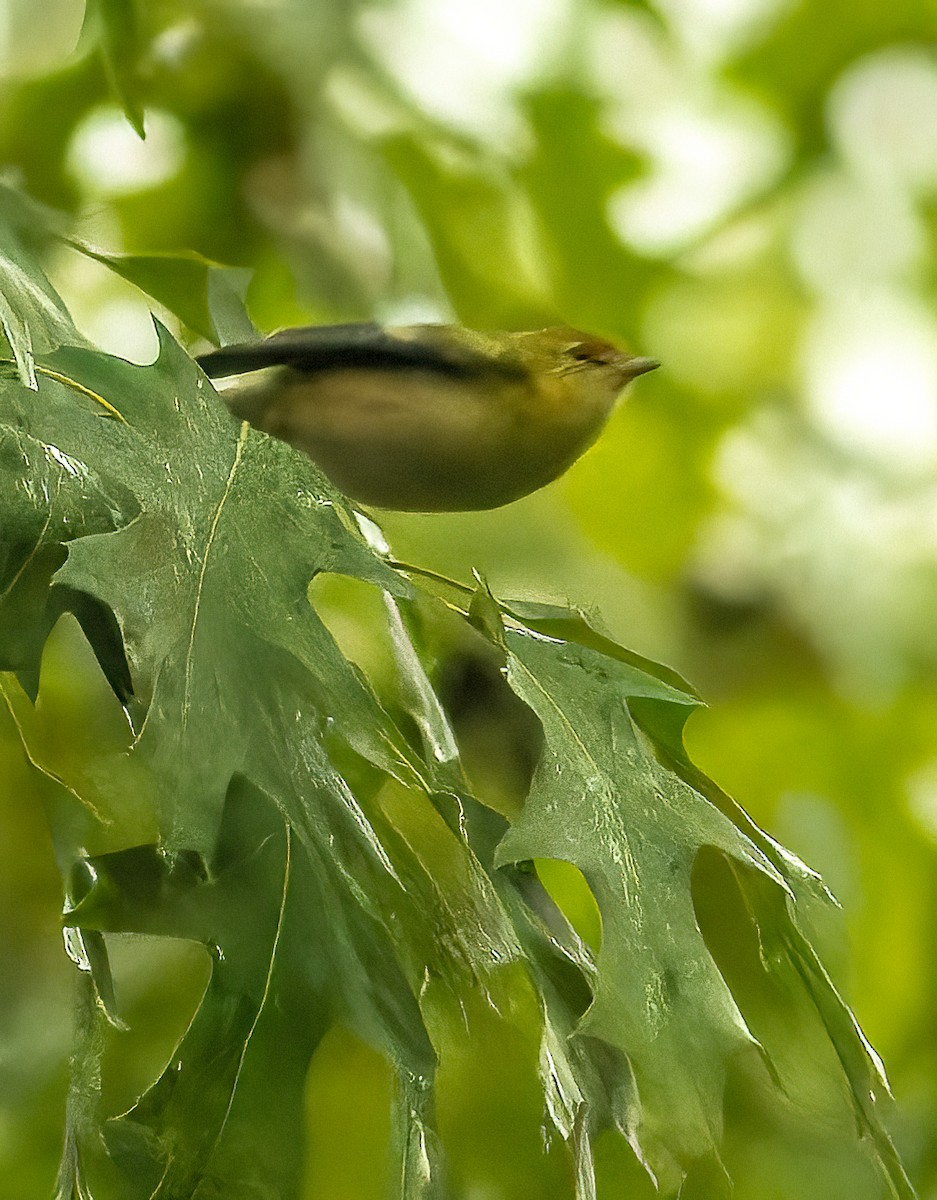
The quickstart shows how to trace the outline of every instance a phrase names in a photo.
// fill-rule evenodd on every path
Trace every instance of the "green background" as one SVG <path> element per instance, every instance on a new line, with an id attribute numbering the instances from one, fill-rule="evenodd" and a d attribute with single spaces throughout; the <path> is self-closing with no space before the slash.
<path id="1" fill-rule="evenodd" d="M 84 5 L 62 0 L 0 0 L 0 164 L 37 199 L 72 216 L 76 234 L 107 252 L 191 251 L 252 272 L 247 306 L 263 331 L 296 322 L 454 320 L 482 328 L 532 328 L 563 320 L 662 359 L 662 370 L 638 383 L 596 447 L 556 485 L 507 509 L 487 514 L 382 517 L 396 556 L 465 580 L 477 567 L 501 594 L 580 604 L 629 647 L 679 669 L 710 703 L 688 725 L 690 755 L 770 831 L 820 872 L 844 908 L 817 936 L 825 960 L 887 1066 L 898 1102 L 889 1125 L 922 1196 L 937 1195 L 937 931 L 933 915 L 937 835 L 937 323 L 934 316 L 937 209 L 937 13 L 927 0 L 663 0 L 659 3 L 389 1 L 148 3 L 123 27 L 129 7 L 99 0 L 80 40 Z M 60 942 L 61 888 L 35 782 L 9 723 L 0 724 L 0 1196 L 48 1195 L 58 1160 L 70 1033 L 70 968 Z M 440 1124 L 471 1200 L 567 1195 L 568 1181 L 542 1151 L 536 1097 L 512 1081 L 523 1047 L 498 1045 L 482 1014 L 441 1082 Z M 383 1196 L 389 1071 L 374 1051 L 337 1029 L 316 1054 L 308 1086 L 308 1197 Z M 742 1197 L 879 1197 L 884 1187 L 850 1142 L 802 1097 L 772 1123 L 731 1106 L 727 1142 Z M 105 1096 L 118 1112 L 163 1065 L 205 982 L 205 963 L 190 949 L 127 940 L 114 967 L 131 1030 L 105 1077 Z M 47 265 L 82 330 L 106 350 L 147 362 L 157 349 L 145 298 L 99 265 L 63 246 Z M 84 742 L 116 737 L 103 683 L 74 626 L 62 624 L 47 647 L 40 706 L 45 731 L 65 760 Z M 599 1189 L 603 1197 L 651 1194 L 617 1144 L 599 1147 Z M 348 646 L 367 656 L 367 601 L 351 588 L 331 602 Z M 204 348 L 189 292 L 158 313 L 192 348 Z M 599 936 L 587 900 L 561 877 L 585 931 Z M 114 83 L 148 133 L 141 143 L 114 98 Z"/>

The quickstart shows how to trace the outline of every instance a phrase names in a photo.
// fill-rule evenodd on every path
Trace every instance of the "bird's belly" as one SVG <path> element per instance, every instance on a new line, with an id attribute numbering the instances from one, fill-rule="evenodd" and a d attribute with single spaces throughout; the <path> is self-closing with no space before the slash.
<path id="1" fill-rule="evenodd" d="M 400 372 L 387 379 L 371 372 L 346 370 L 298 379 L 264 412 L 260 427 L 305 451 L 345 493 L 361 502 L 383 507 L 424 511 L 489 508 L 504 504 L 547 482 L 552 476 L 519 414 L 527 409 L 527 398 L 508 394 L 490 398 L 475 382 Z"/>

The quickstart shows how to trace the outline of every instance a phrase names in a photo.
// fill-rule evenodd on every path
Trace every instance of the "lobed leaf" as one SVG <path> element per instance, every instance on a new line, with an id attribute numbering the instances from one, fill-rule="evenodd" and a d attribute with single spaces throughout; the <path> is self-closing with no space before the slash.
<path id="1" fill-rule="evenodd" d="M 43 643 L 61 612 L 74 611 L 130 722 L 123 751 L 155 799 L 159 844 L 120 843 L 126 770 L 75 771 L 50 812 L 58 859 L 66 877 L 68 939 L 83 981 L 81 1035 L 68 1114 L 59 1195 L 92 1194 L 101 1135 L 126 1197 L 297 1195 L 302 1175 L 302 1094 L 310 1055 L 334 1022 L 344 1023 L 387 1055 L 397 1074 L 394 1191 L 405 1200 L 443 1195 L 446 1147 L 433 1126 L 436 1063 L 449 1052 L 441 997 L 464 1015 L 479 1001 L 503 1023 L 536 1035 L 544 1119 L 565 1143 L 578 1200 L 594 1197 L 592 1142 L 608 1126 L 624 1135 L 663 1193 L 674 1196 L 696 1170 L 718 1174 L 724 1081 L 740 1054 L 771 1064 L 771 1052 L 705 941 L 694 902 L 693 872 L 705 851 L 728 863 L 758 933 L 763 974 L 815 1009 L 835 1052 L 859 1122 L 897 1197 L 913 1194 L 879 1119 L 880 1065 L 800 929 L 807 905 L 829 901 L 817 877 L 759 830 L 684 754 L 681 730 L 699 698 L 674 674 L 618 646 L 575 614 L 544 606 L 502 606 L 481 586 L 454 606 L 503 662 L 507 684 L 538 718 L 544 741 L 529 795 L 513 824 L 475 797 L 459 757 L 458 738 L 433 683 L 432 655 L 416 616 L 441 619 L 439 599 L 420 600 L 414 583 L 366 540 L 353 509 L 305 457 L 233 420 L 196 366 L 161 328 L 159 358 L 143 367 L 76 345 L 61 344 L 37 364 L 38 393 L 13 376 L 0 380 L 0 475 L 5 503 L 0 538 L 0 664 L 36 690 Z M 119 1024 L 120 991 L 111 984 L 107 939 L 123 933 L 190 940 L 212 955 L 208 988 L 166 1067 L 123 1115 L 103 1112 L 96 1082 L 105 1015 Z M 367 582 L 384 593 L 399 678 L 396 697 L 380 697 L 334 640 L 307 598 L 311 579 L 328 570 Z M 573 931 L 531 865 L 546 857 L 580 869 L 602 913 L 602 947 L 594 954 Z M 11 686 L 4 693 L 32 762 L 54 780 L 57 770 L 37 736 L 28 696 Z M 107 853 L 86 852 L 94 822 L 110 822 Z M 39 295 L 47 286 L 30 263 L 25 269 Z M 32 292 L 18 318 L 29 326 Z"/>

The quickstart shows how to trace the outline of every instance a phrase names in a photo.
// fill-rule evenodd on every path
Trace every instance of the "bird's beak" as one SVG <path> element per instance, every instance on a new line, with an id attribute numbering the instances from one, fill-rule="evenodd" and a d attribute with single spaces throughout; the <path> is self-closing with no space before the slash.
<path id="1" fill-rule="evenodd" d="M 622 372 L 627 381 L 654 370 L 660 367 L 661 363 L 656 359 L 645 357 L 629 357 L 622 365 Z"/>

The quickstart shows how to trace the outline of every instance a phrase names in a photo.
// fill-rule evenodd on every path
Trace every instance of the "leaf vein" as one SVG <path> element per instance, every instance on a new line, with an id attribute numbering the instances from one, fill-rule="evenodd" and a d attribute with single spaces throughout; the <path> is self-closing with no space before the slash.
<path id="1" fill-rule="evenodd" d="M 286 839 L 283 881 L 276 927 L 270 954 L 262 995 L 252 1022 L 243 1042 L 227 1106 L 216 1136 L 213 1149 L 219 1145 L 233 1106 L 244 1062 L 250 1042 L 263 1013 L 269 996 L 272 977 L 277 958 L 291 873 L 291 831 L 289 823 L 285 823 L 285 835 Z"/>
<path id="2" fill-rule="evenodd" d="M 241 459 L 249 427 L 247 422 L 242 422 L 234 457 L 222 496 L 214 512 L 200 567 L 189 639 L 185 663 L 185 683 L 182 710 L 182 721 L 185 726 L 190 706 L 190 694 L 193 663 L 193 650 L 208 562 L 222 512 L 230 494 Z"/>

